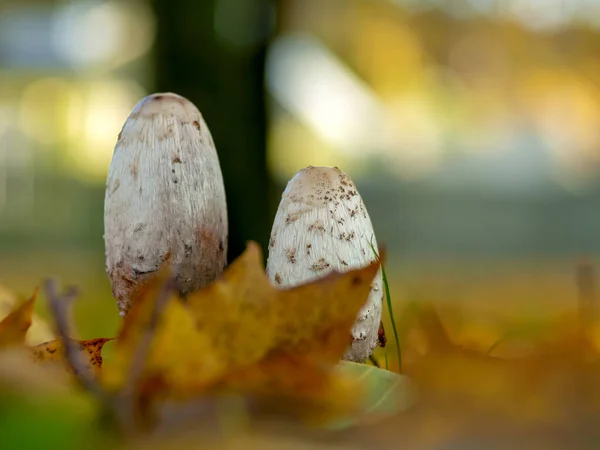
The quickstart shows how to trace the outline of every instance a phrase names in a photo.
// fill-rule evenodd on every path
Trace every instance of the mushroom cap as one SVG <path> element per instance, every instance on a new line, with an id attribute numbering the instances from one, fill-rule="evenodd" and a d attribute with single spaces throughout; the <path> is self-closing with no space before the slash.
<path id="1" fill-rule="evenodd" d="M 337 167 L 318 167 L 310 166 L 299 171 L 288 183 L 282 197 L 272 228 L 267 266 L 267 275 L 276 286 L 289 287 L 319 278 L 333 271 L 343 272 L 355 268 L 363 267 L 377 259 L 371 248 L 371 242 L 376 249 L 377 244 L 368 212 L 358 191 L 351 179 Z M 357 321 L 352 331 L 353 345 L 343 358 L 357 361 L 366 360 L 377 344 L 378 331 L 381 318 L 383 293 L 381 270 L 373 280 L 371 292 L 358 316 Z"/>
<path id="2" fill-rule="evenodd" d="M 209 129 L 197 107 L 184 97 L 170 93 L 157 93 L 142 99 L 134 108 L 124 124 L 115 147 L 107 179 L 104 218 L 105 227 L 106 269 L 122 315 L 127 311 L 132 293 L 167 260 L 175 269 L 179 289 L 184 294 L 204 286 L 214 280 L 222 271 L 226 261 L 228 223 L 224 185 L 217 153 Z"/>
<path id="3" fill-rule="evenodd" d="M 322 206 L 328 203 L 338 190 L 340 190 L 340 200 L 344 200 L 342 194 L 346 193 L 344 188 L 354 187 L 354 183 L 338 167 L 320 167 L 310 166 L 297 172 L 293 178 L 288 183 L 282 197 L 282 201 L 293 202 L 301 202 L 307 205 L 316 206 Z"/>
<path id="4" fill-rule="evenodd" d="M 169 93 L 157 93 L 149 95 L 138 102 L 131 112 L 131 116 L 146 117 L 150 117 L 158 115 L 170 116 L 175 117 L 183 122 L 191 122 L 195 120 L 201 120 L 202 117 L 200 112 L 194 104 L 185 98 L 177 94 L 168 92 Z"/>

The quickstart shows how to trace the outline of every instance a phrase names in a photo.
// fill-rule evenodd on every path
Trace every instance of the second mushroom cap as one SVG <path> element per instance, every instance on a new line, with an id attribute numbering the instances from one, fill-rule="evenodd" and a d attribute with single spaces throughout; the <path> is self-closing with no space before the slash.
<path id="1" fill-rule="evenodd" d="M 333 271 L 343 272 L 353 268 L 364 267 L 376 259 L 370 244 L 377 248 L 372 225 L 364 203 L 355 185 L 350 178 L 337 167 L 316 167 L 310 166 L 299 171 L 289 182 L 284 192 L 273 224 L 269 246 L 267 273 L 273 284 L 288 287 L 304 283 L 323 276 Z M 381 270 L 372 282 L 372 288 L 352 330 L 353 343 L 344 356 L 344 360 L 363 361 L 370 356 L 377 343 L 382 307 L 383 292 Z"/>

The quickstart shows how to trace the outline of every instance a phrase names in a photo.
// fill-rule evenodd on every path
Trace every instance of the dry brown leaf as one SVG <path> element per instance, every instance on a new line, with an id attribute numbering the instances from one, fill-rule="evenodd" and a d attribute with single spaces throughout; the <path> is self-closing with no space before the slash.
<path id="1" fill-rule="evenodd" d="M 84 361 L 88 363 L 91 368 L 98 372 L 102 365 L 102 349 L 105 344 L 113 339 L 111 338 L 98 338 L 87 340 L 75 341 L 82 356 Z M 65 346 L 63 341 L 59 340 L 55 340 L 46 342 L 30 348 L 33 353 L 33 357 L 36 362 L 56 362 L 65 363 Z"/>

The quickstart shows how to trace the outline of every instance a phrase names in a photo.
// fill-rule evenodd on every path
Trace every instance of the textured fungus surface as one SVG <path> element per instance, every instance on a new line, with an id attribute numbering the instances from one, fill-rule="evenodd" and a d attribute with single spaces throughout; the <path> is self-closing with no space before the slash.
<path id="1" fill-rule="evenodd" d="M 270 238 L 267 271 L 269 277 L 274 284 L 283 287 L 296 285 L 321 277 L 334 270 L 341 272 L 354 268 L 364 267 L 375 259 L 370 243 L 377 247 L 371 222 L 363 201 L 351 179 L 338 168 L 310 166 L 298 172 L 289 182 L 283 194 L 274 222 Z M 373 282 L 371 291 L 352 331 L 353 344 L 343 359 L 363 361 L 370 355 L 377 344 L 379 326 L 381 318 L 383 295 L 381 273 L 379 271 Z"/>
<path id="2" fill-rule="evenodd" d="M 163 93 L 148 96 L 137 104 L 126 121 L 118 137 L 108 175 L 105 202 L 105 229 L 106 267 L 121 314 L 127 313 L 131 293 L 167 260 L 176 270 L 178 287 L 184 294 L 209 284 L 222 272 L 226 262 L 228 227 L 225 192 L 218 156 L 209 130 L 200 112 L 190 101 L 176 94 Z"/>

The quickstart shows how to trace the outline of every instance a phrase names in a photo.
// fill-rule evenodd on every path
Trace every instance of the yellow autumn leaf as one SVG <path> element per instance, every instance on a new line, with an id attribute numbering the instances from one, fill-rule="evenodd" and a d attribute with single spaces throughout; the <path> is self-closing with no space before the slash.
<path id="1" fill-rule="evenodd" d="M 316 281 L 294 288 L 280 289 L 270 284 L 262 264 L 262 253 L 257 244 L 250 242 L 244 254 L 230 265 L 215 283 L 182 299 L 172 293 L 167 300 L 160 292 L 168 277 L 168 271 L 164 271 L 140 290 L 116 340 L 115 355 L 102 369 L 102 380 L 107 388 L 114 390 L 122 388 L 140 345 L 147 336 L 157 302 L 167 302 L 157 325 L 138 389 L 148 395 L 158 386 L 172 398 L 184 399 L 210 392 L 231 391 L 276 397 L 283 396 L 335 405 L 346 405 L 360 395 L 355 385 L 339 378 L 333 369 L 351 342 L 350 330 L 369 293 L 371 283 L 379 267 L 378 263 L 342 274 L 334 273 Z M 355 395 L 342 394 L 350 388 Z"/>
<path id="2" fill-rule="evenodd" d="M 260 248 L 254 243 L 249 243 L 247 250 L 216 283 L 189 296 L 187 303 L 196 321 L 197 328 L 212 338 L 210 349 L 217 359 L 228 364 L 223 373 L 230 374 L 232 368 L 240 368 L 264 358 L 268 352 L 276 350 L 280 352 L 293 349 L 292 354 L 297 355 L 309 354 L 313 363 L 335 363 L 350 344 L 350 329 L 367 297 L 371 282 L 378 268 L 375 263 L 363 269 L 341 274 L 335 273 L 311 283 L 288 289 L 275 288 L 269 281 L 264 272 Z"/>
<path id="3" fill-rule="evenodd" d="M 25 342 L 30 345 L 36 345 L 39 343 L 51 340 L 55 338 L 53 331 L 47 321 L 34 312 L 32 315 L 32 322 L 25 338 Z M 20 302 L 18 298 L 11 292 L 3 286 L 0 285 L 0 321 L 3 319 L 15 309 Z"/>
<path id="4" fill-rule="evenodd" d="M 37 296 L 38 290 L 37 288 L 31 298 L 15 308 L 0 323 L 0 348 L 11 347 L 21 347 L 23 351 L 30 355 L 35 362 L 58 362 L 64 365 L 68 369 L 65 356 L 65 346 L 63 340 L 53 340 L 34 346 L 26 345 L 26 335 L 31 326 L 32 322 L 35 303 Z M 102 358 L 101 351 L 104 344 L 113 338 L 98 338 L 87 340 L 73 340 L 78 350 L 84 356 L 83 360 L 88 364 L 87 368 L 93 368 L 97 371 L 102 366 Z"/>
<path id="5" fill-rule="evenodd" d="M 419 387 L 421 401 L 431 408 L 441 407 L 446 402 L 460 401 L 455 406 L 456 411 L 470 408 L 495 414 L 523 424 L 543 422 L 561 421 L 567 416 L 575 417 L 579 414 L 588 414 L 590 409 L 595 410 L 600 401 L 600 389 L 595 381 L 600 375 L 600 356 L 591 343 L 581 334 L 557 333 L 552 344 L 533 343 L 528 356 L 508 358 L 491 356 L 472 348 L 458 345 L 451 339 L 440 315 L 431 305 L 422 305 L 419 311 L 414 329 L 426 342 L 426 346 L 419 342 L 421 350 L 419 355 L 406 364 L 406 372 Z M 413 339 L 404 340 L 404 349 L 409 351 L 414 344 Z"/>
<path id="6" fill-rule="evenodd" d="M 0 347 L 4 347 L 12 345 L 24 344 L 26 335 L 32 323 L 32 317 L 38 290 L 36 289 L 32 296 L 26 301 L 17 307 L 0 322 Z"/>

